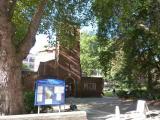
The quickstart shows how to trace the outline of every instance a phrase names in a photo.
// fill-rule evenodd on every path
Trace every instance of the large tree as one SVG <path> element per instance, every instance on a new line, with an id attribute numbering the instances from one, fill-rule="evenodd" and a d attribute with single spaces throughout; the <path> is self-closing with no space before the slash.
<path id="1" fill-rule="evenodd" d="M 103 70 L 105 74 L 108 78 L 113 79 L 125 84 L 127 84 L 130 89 L 134 83 L 143 81 L 143 83 L 146 82 L 147 87 L 149 91 L 152 91 L 154 87 L 158 83 L 160 72 L 159 74 L 160 68 L 159 70 L 160 62 L 159 56 L 160 44 L 160 35 L 159 37 L 160 29 L 160 2 L 157 0 L 135 0 L 131 1 L 121 0 L 106 0 L 98 1 L 100 0 L 95 0 L 93 7 L 96 17 L 97 17 L 99 29 L 98 30 L 98 37 L 99 43 L 101 47 L 100 57 Z"/>
<path id="2" fill-rule="evenodd" d="M 21 74 L 22 60 L 26 57 L 29 52 L 35 41 L 35 36 L 37 33 L 54 33 L 59 26 L 60 23 L 75 24 L 80 23 L 82 20 L 79 19 L 85 16 L 82 7 L 86 5 L 87 0 L 59 0 L 61 1 L 53 0 L 0 0 L 0 114 L 18 114 L 23 112 L 23 100 L 21 78 Z M 78 14 L 80 10 L 82 14 Z M 66 32 L 67 35 L 71 33 Z"/>
<path id="3" fill-rule="evenodd" d="M 95 35 L 84 33 L 81 34 L 80 45 L 81 46 L 80 53 L 81 53 L 80 56 L 81 65 L 82 71 L 86 76 L 90 76 L 92 75 L 94 71 L 99 70 L 100 72 L 101 68 L 100 70 L 99 55 L 99 47 L 97 43 L 97 40 L 96 35 Z"/>

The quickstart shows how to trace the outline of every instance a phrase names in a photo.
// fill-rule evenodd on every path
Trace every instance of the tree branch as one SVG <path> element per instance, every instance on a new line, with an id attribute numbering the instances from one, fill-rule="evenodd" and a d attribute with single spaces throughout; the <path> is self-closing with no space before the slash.
<path id="1" fill-rule="evenodd" d="M 47 4 L 48 0 L 41 0 L 41 1 L 38 5 L 36 10 L 32 18 L 32 19 L 28 28 L 28 31 L 21 45 L 20 46 L 20 52 L 19 56 L 20 55 L 19 57 L 22 59 L 28 55 L 30 50 L 33 45 L 34 42 L 35 44 L 35 37 L 38 30 L 38 28 L 40 24 L 41 19 L 44 11 L 45 5 Z"/>

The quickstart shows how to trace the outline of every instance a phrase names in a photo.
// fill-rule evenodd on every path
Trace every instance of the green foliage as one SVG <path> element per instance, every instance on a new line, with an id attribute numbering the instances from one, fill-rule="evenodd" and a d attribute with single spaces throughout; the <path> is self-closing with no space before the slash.
<path id="1" fill-rule="evenodd" d="M 38 111 L 38 107 L 36 106 L 34 106 L 34 92 L 30 91 L 26 91 L 25 93 L 24 91 L 24 100 L 25 112 L 28 113 L 37 113 Z M 54 112 L 53 108 L 51 108 L 53 107 L 48 105 L 46 106 L 41 106 L 41 110 L 40 111 L 41 113 Z"/>
<path id="2" fill-rule="evenodd" d="M 13 42 L 16 47 L 18 48 L 21 43 L 23 40 L 28 30 L 28 27 L 32 17 L 32 15 L 35 9 L 38 2 L 37 0 L 31 0 L 33 1 L 27 0 L 20 0 L 22 1 L 17 1 L 16 8 L 15 6 L 14 13 L 12 19 L 12 21 L 14 25 L 15 29 L 15 33 Z"/>
<path id="3" fill-rule="evenodd" d="M 38 107 L 34 106 L 34 92 L 25 92 L 24 95 L 24 101 L 25 111 L 28 113 L 36 113 L 37 112 L 37 108 Z"/>
<path id="4" fill-rule="evenodd" d="M 160 99 L 160 95 L 158 94 L 152 94 L 146 90 L 140 90 L 136 89 L 134 90 L 128 91 L 122 90 L 118 90 L 116 93 L 117 96 L 121 98 L 125 98 L 129 99 L 127 98 L 138 99 L 143 99 L 154 100 L 152 99 L 156 100 Z"/>
<path id="5" fill-rule="evenodd" d="M 22 70 L 30 70 L 30 69 L 26 64 L 22 64 Z"/>
<path id="6" fill-rule="evenodd" d="M 81 55 L 80 53 L 81 67 L 83 72 L 88 76 L 90 76 L 92 74 L 93 70 L 100 69 L 99 56 L 98 58 L 99 51 L 99 47 L 97 41 L 97 39 L 95 35 L 91 35 L 83 33 L 81 35 L 80 44 L 81 48 L 80 51 Z"/>
<path id="7" fill-rule="evenodd" d="M 87 23 L 86 19 L 90 18 L 89 14 L 90 2 L 89 0 L 63 0 L 49 0 L 44 12 L 45 12 L 41 20 L 41 23 L 38 30 L 37 34 L 43 33 L 44 34 L 48 34 L 51 39 L 52 35 L 56 33 L 57 34 L 61 36 L 62 37 L 58 40 L 62 41 L 62 45 L 64 42 L 64 46 L 68 45 L 69 47 L 70 43 L 72 45 L 77 38 L 76 34 L 74 33 L 73 26 L 79 26 L 76 28 L 79 28 L 80 24 L 83 24 Z M 12 20 L 14 27 L 15 33 L 13 36 L 13 42 L 17 49 L 18 49 L 19 45 L 22 44 L 23 41 L 26 35 L 33 15 L 36 9 L 38 4 L 41 1 L 35 0 L 20 0 L 16 2 L 16 4 Z"/>
<path id="8" fill-rule="evenodd" d="M 62 45 L 70 49 L 74 46 L 77 40 L 79 40 L 79 28 L 81 24 L 85 24 L 87 23 L 86 19 L 90 18 L 90 14 L 86 14 L 91 12 L 89 11 L 90 5 L 89 7 L 90 0 L 68 0 L 53 1 L 51 0 L 46 8 L 46 13 L 42 20 L 42 23 L 39 29 L 39 32 L 42 33 L 46 33 L 50 35 L 51 36 L 56 33 L 57 37 L 57 39 L 60 43 Z"/>
<path id="9" fill-rule="evenodd" d="M 66 48 L 71 49 L 76 45 L 77 41 L 79 41 L 80 36 L 79 31 L 79 26 L 75 25 L 72 23 L 65 21 L 63 22 L 58 24 L 57 31 L 56 30 L 58 37 L 57 41 L 58 39 L 60 43 L 60 45 L 62 45 L 66 47 Z"/>
<path id="10" fill-rule="evenodd" d="M 113 92 L 108 91 L 104 93 L 104 96 L 110 97 L 114 97 Z"/>
<path id="11" fill-rule="evenodd" d="M 159 37 L 160 30 L 160 26 L 159 21 L 160 17 L 159 13 L 160 3 L 158 0 L 137 0 L 133 1 L 119 0 L 102 0 L 104 1 L 95 0 L 92 8 L 97 18 L 98 24 L 98 34 L 97 32 L 99 44 L 101 46 L 100 53 L 100 62 L 102 66 L 102 69 L 107 79 L 116 80 L 120 85 L 126 84 L 126 87 L 134 89 L 138 84 L 142 85 L 146 85 L 147 89 L 151 92 L 153 90 L 155 85 L 159 83 L 160 73 L 158 72 L 160 69 L 160 59 L 159 54 L 160 50 L 160 35 Z"/>

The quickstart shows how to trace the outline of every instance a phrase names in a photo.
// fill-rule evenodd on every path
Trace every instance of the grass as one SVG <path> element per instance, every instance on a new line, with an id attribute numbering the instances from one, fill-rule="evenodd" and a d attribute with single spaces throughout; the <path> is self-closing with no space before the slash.
<path id="1" fill-rule="evenodd" d="M 104 96 L 109 97 L 114 97 L 116 95 L 113 95 L 112 91 L 104 91 Z"/>

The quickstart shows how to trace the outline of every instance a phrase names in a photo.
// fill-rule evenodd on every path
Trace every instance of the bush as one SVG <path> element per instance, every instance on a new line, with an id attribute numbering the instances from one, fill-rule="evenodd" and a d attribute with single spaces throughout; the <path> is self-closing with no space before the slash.
<path id="1" fill-rule="evenodd" d="M 128 98 L 128 96 L 127 91 L 119 90 L 120 91 L 116 91 L 116 95 L 121 98 Z"/>
<path id="2" fill-rule="evenodd" d="M 113 95 L 114 97 L 113 92 L 109 91 L 105 91 L 104 94 L 104 96 L 111 97 L 113 97 Z"/>
<path id="3" fill-rule="evenodd" d="M 26 113 L 37 113 L 38 111 L 38 107 L 36 106 L 34 106 L 34 92 L 28 91 L 30 92 L 25 92 L 24 95 L 24 101 L 25 109 Z M 41 106 L 41 108 L 40 112 L 45 113 L 49 112 L 53 112 L 53 110 L 52 106 Z"/>
<path id="4" fill-rule="evenodd" d="M 157 99 L 155 100 L 160 99 L 160 95 L 158 94 L 154 94 L 157 92 L 153 93 L 152 93 L 146 90 L 140 90 L 134 89 L 136 90 L 126 91 L 120 90 L 116 92 L 117 96 L 121 98 L 132 98 L 145 99 L 152 100 Z"/>
<path id="5" fill-rule="evenodd" d="M 37 106 L 34 106 L 34 92 L 25 92 L 24 95 L 24 101 L 25 109 L 26 113 L 37 113 L 37 108 L 38 110 Z"/>

